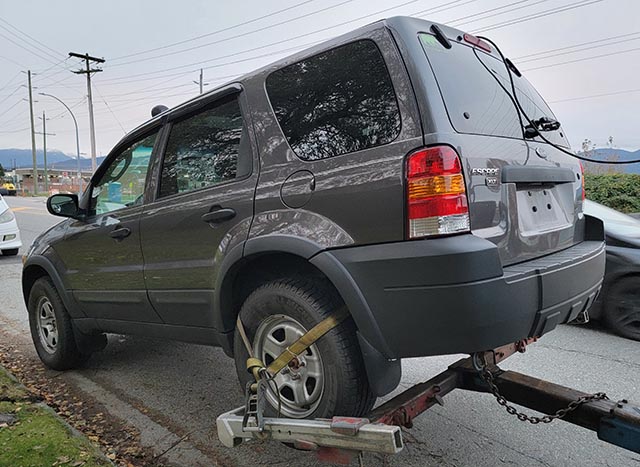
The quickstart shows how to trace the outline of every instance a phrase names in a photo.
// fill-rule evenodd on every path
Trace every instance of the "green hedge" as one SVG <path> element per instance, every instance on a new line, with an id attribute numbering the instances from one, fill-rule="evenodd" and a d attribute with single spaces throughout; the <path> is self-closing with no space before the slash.
<path id="1" fill-rule="evenodd" d="M 640 174 L 614 173 L 616 174 L 608 174 L 596 175 L 586 174 L 585 179 L 586 198 L 625 213 L 635 213 L 640 212 Z"/>

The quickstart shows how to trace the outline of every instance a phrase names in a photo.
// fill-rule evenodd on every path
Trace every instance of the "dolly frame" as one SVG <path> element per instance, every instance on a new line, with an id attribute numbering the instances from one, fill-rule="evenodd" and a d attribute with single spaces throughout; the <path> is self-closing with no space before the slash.
<path id="1" fill-rule="evenodd" d="M 483 360 L 493 375 L 493 381 L 504 398 L 516 404 L 547 414 L 552 414 L 587 394 L 583 392 L 519 373 L 499 369 L 497 364 L 517 352 L 524 353 L 528 344 L 535 342 L 537 338 L 531 338 L 460 360 L 438 375 L 426 381 L 413 386 L 371 411 L 366 418 L 336 417 L 330 419 L 300 420 L 264 417 L 264 427 L 259 430 L 254 427 L 243 427 L 244 406 L 218 416 L 217 422 L 218 435 L 224 446 L 233 447 L 248 439 L 269 439 L 289 443 L 300 449 L 316 451 L 321 460 L 340 463 L 347 463 L 360 452 L 371 452 L 394 454 L 401 451 L 404 446 L 400 427 L 412 428 L 414 418 L 438 403 L 443 405 L 443 396 L 456 389 L 478 392 L 491 392 L 486 382 L 481 378 L 477 365 L 477 359 Z M 615 402 L 607 398 L 585 402 L 566 414 L 562 419 L 568 422 L 596 432 L 599 439 L 640 454 L 640 406 L 624 400 Z"/>

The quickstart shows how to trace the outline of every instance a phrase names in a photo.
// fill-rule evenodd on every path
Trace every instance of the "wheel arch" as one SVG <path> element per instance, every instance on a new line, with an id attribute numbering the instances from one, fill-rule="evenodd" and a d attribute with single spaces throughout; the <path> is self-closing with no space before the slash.
<path id="1" fill-rule="evenodd" d="M 39 278 L 47 276 L 51 279 L 63 302 L 69 314 L 73 318 L 80 318 L 85 316 L 76 305 L 73 299 L 64 284 L 60 275 L 50 260 L 43 256 L 36 256 L 28 258 L 24 266 L 21 279 L 23 296 L 26 305 L 28 308 L 29 294 L 34 284 Z"/>
<path id="2" fill-rule="evenodd" d="M 216 327 L 220 336 L 220 344 L 227 355 L 233 356 L 233 338 L 237 316 L 246 297 L 262 283 L 280 278 L 302 274 L 326 280 L 345 303 L 356 325 L 358 339 L 372 389 L 379 397 L 395 389 L 401 377 L 400 360 L 388 360 L 385 355 L 391 355 L 385 341 L 372 315 L 365 298 L 349 273 L 330 252 L 313 242 L 286 235 L 278 236 L 272 235 L 262 238 L 252 239 L 246 242 L 243 255 L 238 246 L 230 253 L 221 266 L 215 291 Z"/>

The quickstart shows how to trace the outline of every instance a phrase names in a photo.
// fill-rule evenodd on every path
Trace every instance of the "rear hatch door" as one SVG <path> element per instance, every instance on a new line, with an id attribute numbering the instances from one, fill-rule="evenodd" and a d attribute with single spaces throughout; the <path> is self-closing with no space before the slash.
<path id="1" fill-rule="evenodd" d="M 503 264 L 513 264 L 554 252 L 571 246 L 581 240 L 582 206 L 581 170 L 577 160 L 546 143 L 540 137 L 525 139 L 523 131 L 527 121 L 513 99 L 507 67 L 495 50 L 486 51 L 468 42 L 472 37 L 446 27 L 452 47 L 446 48 L 433 34 L 420 32 L 418 37 L 436 81 L 454 133 L 438 131 L 438 142 L 452 144 L 461 156 L 469 200 L 470 221 L 472 232 L 495 243 L 498 247 Z M 524 111 L 532 121 L 543 116 L 552 119 L 556 119 L 545 102 L 525 77 L 512 73 L 518 98 Z M 555 131 L 545 132 L 544 137 L 561 146 L 570 147 L 561 128 Z"/>

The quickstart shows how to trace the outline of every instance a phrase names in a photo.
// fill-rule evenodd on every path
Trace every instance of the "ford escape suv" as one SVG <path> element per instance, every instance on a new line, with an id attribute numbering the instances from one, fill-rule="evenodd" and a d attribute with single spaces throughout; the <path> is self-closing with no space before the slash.
<path id="1" fill-rule="evenodd" d="M 106 346 L 105 333 L 138 334 L 218 346 L 235 359 L 241 383 L 252 377 L 245 370 L 246 351 L 236 331 L 236 317 L 241 316 L 255 354 L 267 365 L 289 345 L 326 316 L 345 306 L 352 316 L 309 348 L 297 363 L 277 374 L 278 391 L 267 394 L 274 408 L 281 399 L 283 415 L 299 418 L 365 414 L 378 397 L 398 386 L 401 358 L 480 351 L 549 332 L 559 324 L 571 321 L 591 305 L 601 285 L 605 261 L 602 223 L 582 213 L 584 193 L 580 163 L 559 149 L 569 147 L 566 137 L 546 103 L 517 69 L 485 41 L 449 27 L 405 16 L 379 21 L 272 64 L 156 116 L 124 137 L 100 166 L 82 196 L 56 194 L 47 200 L 50 213 L 69 218 L 38 237 L 26 255 L 22 282 L 35 346 L 42 361 L 51 368 L 66 369 L 82 363 L 90 353 Z"/>

